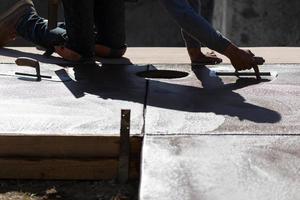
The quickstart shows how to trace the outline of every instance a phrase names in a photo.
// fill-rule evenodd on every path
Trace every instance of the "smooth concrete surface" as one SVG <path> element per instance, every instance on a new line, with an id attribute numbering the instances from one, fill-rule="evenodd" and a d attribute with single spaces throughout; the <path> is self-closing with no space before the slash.
<path id="1" fill-rule="evenodd" d="M 98 61 L 105 64 L 170 64 L 189 64 L 190 62 L 189 57 L 185 48 L 136 48 L 132 47 L 126 51 L 125 58 L 119 59 L 108 59 L 98 58 Z M 300 48 L 294 47 L 250 47 L 252 48 L 245 47 L 245 49 L 250 49 L 255 55 L 264 57 L 266 61 L 266 64 L 291 64 L 300 63 Z M 57 54 L 53 54 L 53 57 L 49 58 L 42 56 L 43 52 L 38 50 L 33 47 L 8 47 L 6 48 L 0 48 L 0 63 L 14 63 L 16 58 L 21 57 L 30 57 L 38 60 L 43 63 L 58 64 L 66 64 L 67 62 L 59 58 Z M 225 57 L 218 54 L 223 60 L 223 64 L 229 64 L 229 60 Z M 204 47 L 203 52 L 210 52 L 210 50 Z"/>
<path id="2" fill-rule="evenodd" d="M 148 91 L 145 132 L 142 158 L 142 169 L 140 195 L 140 200 L 203 200 L 232 200 L 249 199 L 272 200 L 276 199 L 292 200 L 300 198 L 300 169 L 299 165 L 300 107 L 299 101 L 300 87 L 300 64 L 273 64 L 269 63 L 261 67 L 261 72 L 271 72 L 271 76 L 263 78 L 262 82 L 258 83 L 254 77 L 239 78 L 231 76 L 218 77 L 215 72 L 234 72 L 233 68 L 229 65 L 222 65 L 206 67 L 190 67 L 181 64 L 173 65 L 153 65 L 151 69 L 176 70 L 188 72 L 190 76 L 180 79 L 174 79 L 148 80 Z"/>
<path id="3" fill-rule="evenodd" d="M 188 77 L 179 79 L 149 80 L 149 85 L 147 103 L 145 132 L 149 134 L 212 134 L 288 134 L 300 134 L 300 105 L 299 101 L 300 87 L 300 65 L 266 65 L 261 68 L 261 71 L 270 72 L 277 76 L 264 77 L 261 83 L 257 82 L 255 76 L 238 79 L 237 77 L 221 77 L 213 76 L 213 71 L 226 72 L 234 72 L 233 67 L 226 65 L 222 65 L 208 68 L 206 67 L 193 67 L 192 69 L 187 65 L 155 65 L 151 68 L 185 71 L 189 73 Z"/>
<path id="4" fill-rule="evenodd" d="M 72 69 L 65 70 L 57 65 L 41 63 L 42 75 L 53 75 L 53 80 L 39 82 L 15 76 L 14 72 L 33 72 L 33 70 L 11 64 L 0 64 L 0 135 L 115 135 L 120 133 L 120 109 L 132 109 L 131 134 L 145 134 L 143 154 L 141 190 L 140 192 L 141 200 L 158 199 L 178 199 L 182 200 L 207 199 L 221 200 L 234 199 L 260 199 L 265 200 L 282 199 L 289 200 L 299 199 L 299 155 L 300 105 L 299 101 L 300 89 L 300 62 L 298 56 L 299 48 L 272 48 L 254 49 L 269 57 L 265 66 L 261 67 L 261 71 L 272 72 L 273 76 L 265 78 L 260 84 L 254 78 L 216 77 L 213 72 L 233 72 L 231 65 L 221 65 L 205 67 L 192 67 L 181 60 L 185 50 L 181 49 L 128 49 L 135 56 L 126 59 L 135 64 L 139 62 L 153 65 L 104 65 L 98 83 L 74 82 Z M 137 72 L 146 71 L 150 69 L 178 70 L 188 72 L 189 76 L 179 79 L 146 79 L 136 76 Z M 13 51 L 1 58 L 9 58 L 11 63 L 21 55 Z M 28 48 L 28 55 L 33 55 Z"/>
<path id="5" fill-rule="evenodd" d="M 99 76 L 99 81 L 96 85 L 88 82 L 77 82 L 66 78 L 68 75 L 64 69 L 55 65 L 41 65 L 41 74 L 53 76 L 53 80 L 44 80 L 37 82 L 33 79 L 14 75 L 15 72 L 34 73 L 34 70 L 24 67 L 18 67 L 13 64 L 0 64 L 0 135 L 91 135 L 95 136 L 100 135 L 120 135 L 120 129 L 121 109 L 131 109 L 131 135 L 141 134 L 143 123 L 143 113 L 146 81 L 135 76 L 135 73 L 146 68 L 141 67 L 129 66 L 103 66 L 102 72 Z M 69 68 L 69 76 L 73 77 L 71 68 Z"/>
<path id="6" fill-rule="evenodd" d="M 140 195 L 140 200 L 242 200 L 293 200 L 300 199 L 300 153 L 299 144 L 300 140 L 299 136 L 287 137 L 289 136 L 145 136 L 144 141 L 142 175 Z"/>
<path id="7" fill-rule="evenodd" d="M 63 68 L 56 65 L 41 64 L 42 74 L 53 76 L 53 80 L 44 80 L 40 82 L 36 82 L 32 79 L 14 76 L 14 72 L 34 73 L 34 70 L 24 67 L 18 67 L 13 64 L 2 64 L 0 68 L 1 122 L 0 132 L 8 134 L 41 134 L 70 134 L 74 133 L 85 134 L 99 133 L 104 134 L 119 134 L 120 118 L 120 109 L 132 109 L 132 133 L 136 134 L 144 132 L 148 134 L 261 134 L 267 133 L 272 134 L 298 134 L 300 129 L 299 112 L 300 105 L 298 100 L 300 89 L 300 81 L 298 77 L 300 73 L 299 65 L 265 65 L 261 70 L 278 74 L 278 77 L 265 77 L 261 83 L 257 83 L 256 78 L 218 77 L 214 76 L 214 71 L 232 72 L 233 68 L 228 65 L 221 65 L 212 67 L 192 67 L 188 65 L 104 65 L 101 72 L 97 83 L 79 82 L 73 81 L 73 72 L 70 67 L 67 74 Z M 188 73 L 188 77 L 177 79 L 147 79 L 136 76 L 137 72 L 145 71 L 149 69 L 163 69 L 183 71 Z"/>

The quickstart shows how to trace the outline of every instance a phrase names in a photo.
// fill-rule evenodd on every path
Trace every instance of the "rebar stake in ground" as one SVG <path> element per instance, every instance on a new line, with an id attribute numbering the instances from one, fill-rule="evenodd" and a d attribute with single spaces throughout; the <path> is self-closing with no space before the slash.
<path id="1" fill-rule="evenodd" d="M 119 161 L 118 180 L 121 183 L 125 183 L 127 182 L 129 178 L 130 158 L 130 117 L 131 111 L 129 110 L 122 110 L 121 113 L 121 121 L 120 140 L 120 144 Z"/>

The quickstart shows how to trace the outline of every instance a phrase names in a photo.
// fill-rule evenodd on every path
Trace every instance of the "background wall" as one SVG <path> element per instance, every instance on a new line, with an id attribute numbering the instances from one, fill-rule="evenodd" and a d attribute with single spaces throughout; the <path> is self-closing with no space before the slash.
<path id="1" fill-rule="evenodd" d="M 281 0 L 215 0 L 218 1 L 226 1 L 227 12 L 226 27 L 226 35 L 234 41 L 243 46 L 300 46 L 300 0 L 289 0 L 285 1 Z"/>
<path id="2" fill-rule="evenodd" d="M 300 0 L 290 0 L 286 1 L 278 0 L 215 0 L 214 18 L 213 23 L 215 27 L 240 46 L 300 46 Z M 174 21 L 168 16 L 163 7 L 159 4 L 159 0 L 139 0 L 139 3 L 127 3 L 127 38 L 129 46 L 161 46 L 165 47 L 180 46 L 184 45 L 181 38 L 180 30 Z M 42 16 L 47 17 L 47 0 L 34 0 L 38 11 Z M 2 10 L 14 1 L 12 0 L 0 0 L 0 10 Z M 29 44 L 18 41 L 17 44 Z M 61 19 L 63 19 L 61 14 Z"/>

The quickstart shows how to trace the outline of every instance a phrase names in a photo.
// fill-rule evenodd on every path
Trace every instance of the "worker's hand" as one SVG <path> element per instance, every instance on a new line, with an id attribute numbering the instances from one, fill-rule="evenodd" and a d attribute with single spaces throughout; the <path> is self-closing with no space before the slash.
<path id="1" fill-rule="evenodd" d="M 236 70 L 237 71 L 245 70 L 249 70 L 253 68 L 256 69 L 258 69 L 258 65 L 262 65 L 265 61 L 262 57 L 255 57 L 255 56 L 250 50 L 246 50 L 240 49 L 233 45 L 230 45 L 225 51 L 225 55 L 229 58 L 233 66 Z"/>
<path id="2" fill-rule="evenodd" d="M 81 55 L 76 52 L 69 49 L 63 46 L 55 46 L 55 52 L 60 55 L 60 56 L 66 60 L 70 61 L 77 62 L 81 60 Z"/>
<path id="3" fill-rule="evenodd" d="M 233 66 L 237 71 L 244 70 L 249 70 L 253 68 L 258 68 L 258 65 L 262 65 L 265 61 L 262 57 L 255 57 L 255 55 L 249 50 L 244 50 L 240 49 L 238 53 L 230 58 L 231 62 Z"/>

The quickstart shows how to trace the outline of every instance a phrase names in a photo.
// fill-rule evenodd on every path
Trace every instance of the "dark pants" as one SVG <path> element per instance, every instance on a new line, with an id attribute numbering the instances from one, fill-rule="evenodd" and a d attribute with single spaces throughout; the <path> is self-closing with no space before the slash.
<path id="1" fill-rule="evenodd" d="M 125 41 L 125 6 L 123 0 L 63 0 L 65 16 L 66 27 L 68 38 L 66 45 L 69 48 L 77 52 L 83 56 L 87 58 L 93 57 L 94 53 L 94 46 L 95 42 L 101 44 L 111 47 L 116 49 L 124 47 Z M 94 34 L 94 24 L 97 31 L 96 37 Z"/>
<path id="2" fill-rule="evenodd" d="M 86 58 L 92 58 L 94 54 L 94 47 L 95 43 L 104 45 L 114 49 L 119 49 L 124 47 L 126 38 L 125 35 L 125 15 L 124 0 L 95 1 L 87 0 L 83 3 L 82 0 L 68 0 L 64 1 L 66 21 L 66 26 L 61 26 L 51 30 L 48 29 L 48 21 L 38 15 L 35 10 L 33 10 L 24 15 L 17 25 L 17 34 L 23 37 L 23 38 L 47 49 L 53 48 L 56 45 L 65 45 L 71 49 L 79 53 Z M 94 23 L 97 29 L 95 35 Z"/>

